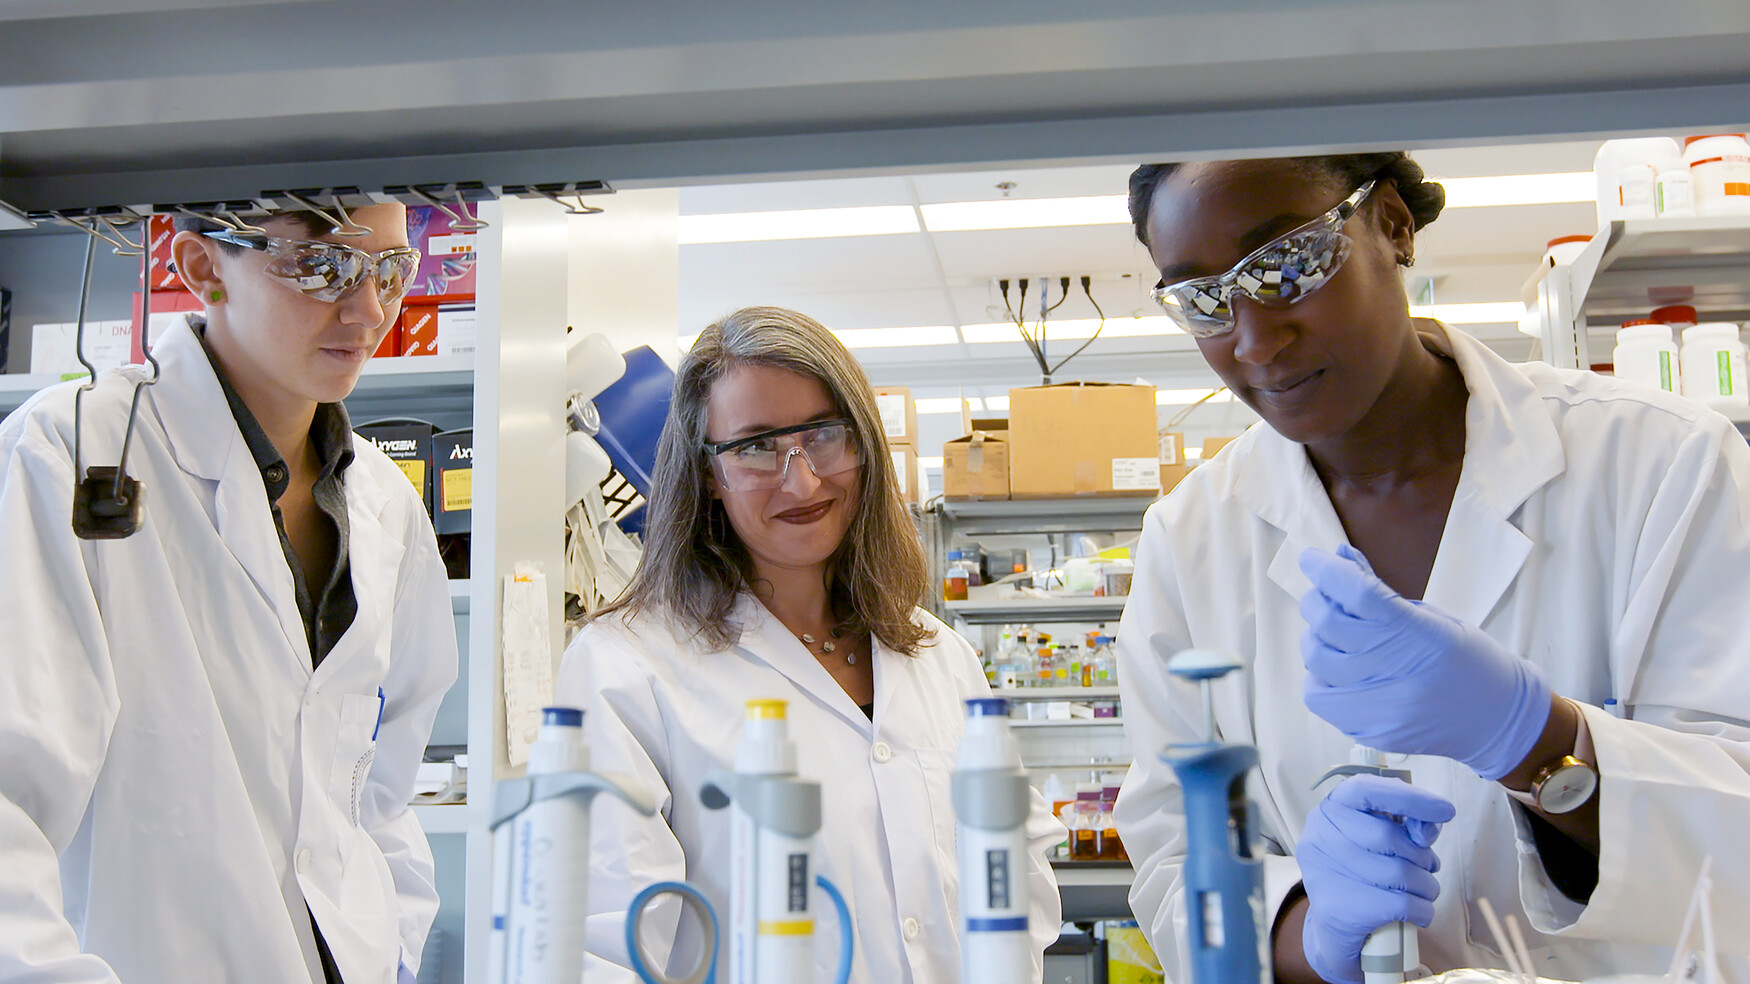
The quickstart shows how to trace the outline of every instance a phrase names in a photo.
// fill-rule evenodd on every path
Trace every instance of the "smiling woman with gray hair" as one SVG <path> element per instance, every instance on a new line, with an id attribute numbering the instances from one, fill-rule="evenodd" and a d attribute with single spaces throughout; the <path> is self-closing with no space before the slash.
<path id="1" fill-rule="evenodd" d="M 728 816 L 703 809 L 697 791 L 710 771 L 730 770 L 748 700 L 784 699 L 800 777 L 823 784 L 823 825 L 815 844 L 818 871 L 844 891 L 855 929 L 855 983 L 950 984 L 960 975 L 955 828 L 949 785 L 968 698 L 990 695 L 976 655 L 966 641 L 917 606 L 927 586 L 926 559 L 896 482 L 872 389 L 856 360 L 827 328 L 796 312 L 769 307 L 743 309 L 704 330 L 682 362 L 658 453 L 643 562 L 624 596 L 585 627 L 567 650 L 558 685 L 558 700 L 585 708 L 585 730 L 596 768 L 633 775 L 656 792 L 660 816 L 644 820 L 615 805 L 598 810 L 592 836 L 591 981 L 631 980 L 621 929 L 632 896 L 655 881 L 686 879 L 702 887 L 720 911 L 727 911 L 731 853 Z M 1028 828 L 1035 981 L 1043 971 L 1042 949 L 1057 937 L 1060 908 L 1045 850 L 1064 836 L 1036 791 Z M 672 969 L 683 971 L 700 958 L 701 935 L 671 896 L 654 905 L 645 925 Z M 818 980 L 826 981 L 840 940 L 829 919 L 816 926 Z"/>

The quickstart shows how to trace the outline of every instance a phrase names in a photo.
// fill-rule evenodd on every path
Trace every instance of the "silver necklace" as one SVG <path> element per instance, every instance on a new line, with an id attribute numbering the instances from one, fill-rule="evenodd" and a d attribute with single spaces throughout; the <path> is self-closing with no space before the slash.
<path id="1" fill-rule="evenodd" d="M 803 633 L 798 636 L 813 655 L 822 655 L 835 653 L 838 647 L 834 640 L 842 638 L 843 634 L 841 627 L 834 627 L 830 632 L 830 638 L 821 643 L 821 648 L 817 650 L 813 648 L 817 641 L 813 634 Z M 843 657 L 847 665 L 855 665 L 858 659 L 854 648 Z"/>

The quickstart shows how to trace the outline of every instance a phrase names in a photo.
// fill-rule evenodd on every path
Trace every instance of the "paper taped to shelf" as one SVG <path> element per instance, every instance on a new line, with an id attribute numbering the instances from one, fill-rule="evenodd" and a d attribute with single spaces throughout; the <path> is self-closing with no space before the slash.
<path id="1" fill-rule="evenodd" d="M 505 576 L 502 616 L 502 673 L 504 694 L 507 756 L 511 766 L 520 766 L 526 763 L 530 746 L 538 736 L 542 709 L 551 702 L 554 686 L 547 592 L 544 574 L 533 564 L 518 562 L 513 573 Z"/>

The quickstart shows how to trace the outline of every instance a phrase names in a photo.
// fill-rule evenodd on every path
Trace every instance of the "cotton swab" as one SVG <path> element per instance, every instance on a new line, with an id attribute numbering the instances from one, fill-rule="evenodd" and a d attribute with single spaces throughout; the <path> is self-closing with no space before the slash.
<path id="1" fill-rule="evenodd" d="M 1529 949 L 1522 934 L 1517 920 L 1514 915 L 1508 914 L 1505 918 L 1506 927 L 1526 977 L 1526 984 L 1535 984 L 1535 966 L 1532 961 Z"/>
<path id="2" fill-rule="evenodd" d="M 1478 898 L 1478 906 L 1493 937 L 1496 947 L 1507 963 L 1509 972 L 1522 978 L 1527 973 L 1518 963 L 1517 955 L 1508 941 L 1509 937 L 1505 933 L 1493 907 L 1486 898 Z"/>

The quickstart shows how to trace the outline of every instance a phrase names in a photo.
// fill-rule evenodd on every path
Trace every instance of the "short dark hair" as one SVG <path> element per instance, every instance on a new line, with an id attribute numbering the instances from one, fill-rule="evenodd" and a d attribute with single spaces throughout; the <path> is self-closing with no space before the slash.
<path id="1" fill-rule="evenodd" d="M 1439 183 L 1427 180 L 1421 167 L 1405 151 L 1394 152 L 1285 158 L 1309 177 L 1331 181 L 1351 191 L 1370 179 L 1390 180 L 1397 188 L 1399 195 L 1411 211 L 1416 232 L 1436 220 L 1445 206 L 1445 191 Z M 1142 164 L 1129 177 L 1129 212 L 1134 232 L 1139 242 L 1149 246 L 1147 230 L 1150 206 L 1156 189 L 1182 165 L 1177 163 Z"/>
<path id="2" fill-rule="evenodd" d="M 270 220 L 289 221 L 301 227 L 303 234 L 311 238 L 326 235 L 334 229 L 333 223 L 316 212 L 307 210 L 291 210 L 263 216 L 248 216 L 244 221 L 257 223 Z M 227 228 L 225 224 L 213 219 L 203 218 L 185 213 L 177 213 L 172 221 L 176 232 L 198 232 L 217 231 Z M 221 240 L 220 247 L 232 253 L 239 252 L 244 248 Z"/>

